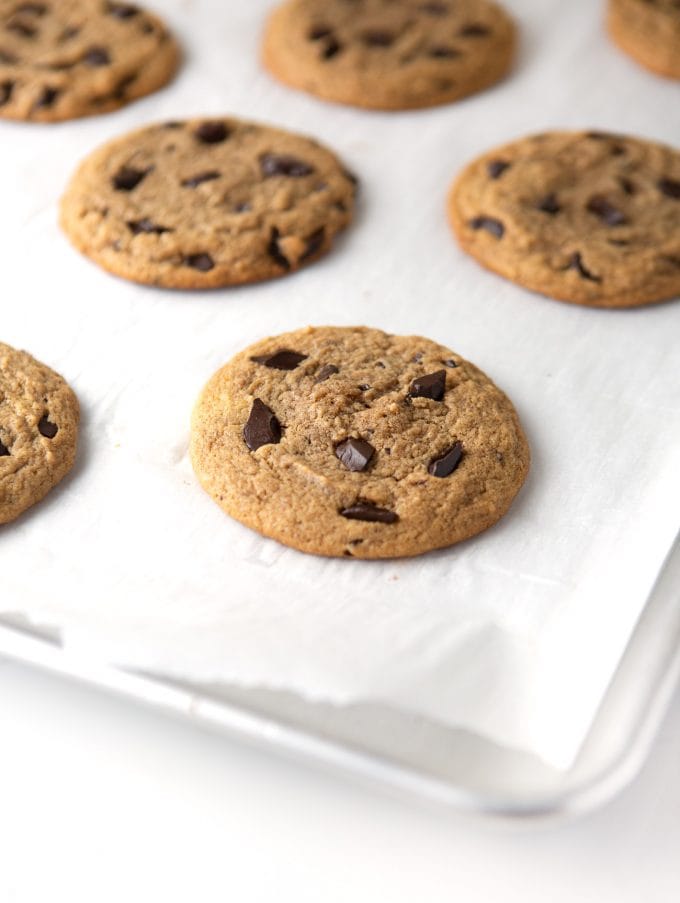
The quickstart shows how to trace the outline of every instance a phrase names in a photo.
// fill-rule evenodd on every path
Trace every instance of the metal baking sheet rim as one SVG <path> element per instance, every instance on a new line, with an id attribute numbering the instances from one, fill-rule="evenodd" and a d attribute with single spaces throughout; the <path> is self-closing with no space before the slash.
<path id="1" fill-rule="evenodd" d="M 490 792 L 466 784 L 464 774 L 454 781 L 429 774 L 418 762 L 405 763 L 367 749 L 350 746 L 327 731 L 320 733 L 251 707 L 246 697 L 236 704 L 205 688 L 150 674 L 132 672 L 79 657 L 62 648 L 58 632 L 33 625 L 21 615 L 0 615 L 0 653 L 25 663 L 111 691 L 257 744 L 312 763 L 321 764 L 381 786 L 449 807 L 460 812 L 517 818 L 577 815 L 607 802 L 631 781 L 643 765 L 680 677 L 680 535 L 670 552 L 574 767 L 567 772 L 557 772 L 554 786 L 543 786 L 539 793 L 516 794 L 511 786 Z M 477 737 L 477 743 L 494 751 L 498 766 L 518 753 Z"/>

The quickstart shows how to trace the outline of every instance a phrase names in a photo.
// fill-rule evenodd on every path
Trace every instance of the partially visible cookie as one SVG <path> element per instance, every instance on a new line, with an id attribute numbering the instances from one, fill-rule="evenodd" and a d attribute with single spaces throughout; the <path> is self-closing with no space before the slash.
<path id="1" fill-rule="evenodd" d="M 315 0 L 289 0 L 273 12 L 266 26 L 263 44 L 263 62 L 280 81 L 328 100 L 373 109 L 395 110 L 424 107 L 450 102 L 487 88 L 505 76 L 512 63 L 516 40 L 514 22 L 500 6 L 486 0 Z"/>
<path id="2" fill-rule="evenodd" d="M 370 328 L 311 327 L 260 341 L 238 354 L 209 381 L 197 403 L 192 420 L 191 457 L 201 485 L 227 513 L 258 532 L 300 550 L 322 555 L 373 558 L 410 556 L 459 542 L 489 527 L 505 513 L 525 479 L 529 465 L 529 448 L 511 402 L 482 372 L 449 349 L 424 338 L 395 336 Z"/>
<path id="3" fill-rule="evenodd" d="M 240 120 L 226 118 L 168 123 L 147 127 L 104 145 L 88 157 L 77 170 L 62 200 L 61 225 L 75 246 L 110 272 L 137 282 L 173 288 L 207 288 L 253 282 L 287 274 L 319 258 L 330 249 L 334 236 L 351 222 L 357 181 L 331 152 L 309 138 Z"/>
<path id="4" fill-rule="evenodd" d="M 670 147 L 636 138 L 599 132 L 552 132 L 522 139 L 485 153 L 465 168 L 451 188 L 448 206 L 450 220 L 461 247 L 486 267 L 527 288 L 564 301 L 599 307 L 629 307 L 671 299 L 680 294 L 680 152 Z"/>
<path id="5" fill-rule="evenodd" d="M 79 405 L 75 395 L 63 378 L 25 352 L 16 350 L 0 342 L 0 525 L 12 521 L 24 511 L 43 498 L 70 470 L 75 460 L 79 417 Z"/>
<path id="6" fill-rule="evenodd" d="M 610 35 L 616 44 L 640 64 L 658 74 L 680 80 L 680 0 L 609 0 L 607 16 L 607 24 Z"/>
<path id="7" fill-rule="evenodd" d="M 55 122 L 114 110 L 135 99 L 157 90 L 171 79 L 178 66 L 180 55 L 176 42 L 158 17 L 131 4 L 106 0 L 41 0 L 37 3 L 18 0 L 0 0 L 0 116 L 9 119 Z"/>

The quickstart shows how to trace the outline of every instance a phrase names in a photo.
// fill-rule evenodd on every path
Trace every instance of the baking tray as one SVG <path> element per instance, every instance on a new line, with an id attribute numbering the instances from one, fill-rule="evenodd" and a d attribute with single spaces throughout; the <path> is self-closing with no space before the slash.
<path id="1" fill-rule="evenodd" d="M 677 537 L 575 763 L 566 772 L 550 768 L 538 758 L 493 743 L 478 735 L 446 727 L 388 706 L 362 704 L 343 707 L 309 702 L 293 693 L 178 682 L 159 674 L 143 673 L 105 666 L 62 648 L 59 633 L 48 626 L 31 624 L 23 615 L 0 615 L 0 653 L 61 675 L 80 680 L 210 728 L 311 765 L 323 765 L 350 776 L 465 813 L 518 819 L 579 815 L 608 801 L 634 778 L 644 762 L 680 678 L 680 541 Z"/>

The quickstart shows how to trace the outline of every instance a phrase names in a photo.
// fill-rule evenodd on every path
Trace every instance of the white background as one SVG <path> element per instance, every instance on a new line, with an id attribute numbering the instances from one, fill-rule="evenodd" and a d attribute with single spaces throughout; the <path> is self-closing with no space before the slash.
<path id="1" fill-rule="evenodd" d="M 675 903 L 680 897 L 680 695 L 676 700 L 641 778 L 608 807 L 577 822 L 551 826 L 493 827 L 417 806 L 269 756 L 128 703 L 0 660 L 0 902 L 5 903 L 292 903 L 568 903 Z"/>

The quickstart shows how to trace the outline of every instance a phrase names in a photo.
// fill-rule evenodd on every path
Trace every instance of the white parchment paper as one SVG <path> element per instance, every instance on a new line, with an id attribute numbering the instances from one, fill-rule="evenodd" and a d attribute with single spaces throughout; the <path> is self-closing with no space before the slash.
<path id="1" fill-rule="evenodd" d="M 498 88 L 453 106 L 402 114 L 368 113 L 321 103 L 275 84 L 258 66 L 257 48 L 265 2 L 167 0 L 157 4 L 185 43 L 187 63 L 172 87 L 117 114 L 51 127 L 0 123 L 0 339 L 28 350 L 63 373 L 79 393 L 83 409 L 82 447 L 75 473 L 42 504 L 0 533 L 0 610 L 20 611 L 61 628 L 67 645 L 94 658 L 192 678 L 283 688 L 335 703 L 379 699 L 537 754 L 560 768 L 572 762 L 678 527 L 680 411 L 679 370 L 680 306 L 677 302 L 629 312 L 586 310 L 534 296 L 482 270 L 458 250 L 447 229 L 443 198 L 454 173 L 471 157 L 497 143 L 550 127 L 584 127 L 622 131 L 680 144 L 680 86 L 641 71 L 607 42 L 601 25 L 601 4 L 585 0 L 505 0 L 522 26 L 521 54 L 514 75 Z M 308 324 L 364 324 L 432 337 L 477 363 L 513 398 L 531 441 L 534 469 L 507 518 L 485 534 L 450 550 L 407 561 L 369 563 L 308 557 L 261 538 L 227 518 L 197 485 L 187 457 L 189 411 L 211 373 L 246 343 Z M 363 180 L 359 220 L 330 257 L 296 276 L 253 287 L 209 293 L 173 293 L 137 287 L 107 275 L 72 250 L 56 226 L 57 200 L 77 160 L 104 140 L 148 121 L 229 112 L 311 133 L 335 148 Z"/>

